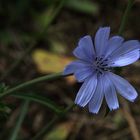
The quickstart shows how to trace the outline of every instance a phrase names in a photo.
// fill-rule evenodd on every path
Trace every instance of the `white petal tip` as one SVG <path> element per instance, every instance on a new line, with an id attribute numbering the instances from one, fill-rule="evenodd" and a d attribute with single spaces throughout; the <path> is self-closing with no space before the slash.
<path id="1" fill-rule="evenodd" d="M 136 101 L 137 96 L 134 98 L 129 100 L 129 101 L 134 102 Z"/>
<path id="2" fill-rule="evenodd" d="M 114 106 L 116 107 L 110 108 L 110 112 L 111 111 L 119 109 L 119 106 Z"/>
<path id="3" fill-rule="evenodd" d="M 100 27 L 99 29 L 111 30 L 110 29 L 110 27 L 108 26 L 104 27 Z"/>
<path id="4" fill-rule="evenodd" d="M 86 105 L 87 104 L 81 103 L 75 100 L 75 102 L 74 103 L 79 106 L 81 107 L 85 107 Z"/>
<path id="5" fill-rule="evenodd" d="M 69 75 L 73 73 L 71 72 L 70 71 L 67 67 L 65 68 L 64 69 L 64 70 L 62 74 L 62 75 L 66 76 L 64 75 Z"/>
<path id="6" fill-rule="evenodd" d="M 128 100 L 132 102 L 133 102 L 137 99 L 138 95 L 136 92 L 135 96 L 134 96 L 129 99 Z"/>
<path id="7" fill-rule="evenodd" d="M 99 111 L 93 111 L 89 110 L 90 113 L 94 114 L 98 114 Z"/>

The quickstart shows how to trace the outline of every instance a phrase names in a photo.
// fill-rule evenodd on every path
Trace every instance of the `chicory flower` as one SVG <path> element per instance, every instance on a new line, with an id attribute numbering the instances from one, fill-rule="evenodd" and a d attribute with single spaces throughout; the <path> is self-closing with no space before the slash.
<path id="1" fill-rule="evenodd" d="M 88 105 L 89 111 L 92 113 L 98 113 L 99 110 L 103 101 L 104 97 L 110 110 L 114 110 L 120 107 L 119 106 L 117 95 L 116 92 L 117 92 L 122 96 L 132 102 L 135 100 L 138 94 L 131 84 L 126 80 L 119 76 L 113 73 L 112 72 L 113 68 L 116 67 L 120 67 L 128 65 L 135 62 L 135 61 L 139 59 L 140 48 L 140 44 L 139 41 L 135 40 L 124 41 L 124 40 L 125 39 L 120 36 L 115 36 L 109 37 L 110 35 L 110 27 L 102 27 L 104 28 L 99 28 L 99 29 L 96 34 L 94 39 L 90 36 L 89 35 L 85 36 L 79 40 L 78 46 L 73 52 L 73 54 L 79 59 L 75 61 L 66 66 L 64 70 L 64 75 L 70 74 L 74 74 L 74 75 L 79 82 L 83 82 L 83 83 L 76 97 L 75 102 L 78 105 L 82 107 Z"/>

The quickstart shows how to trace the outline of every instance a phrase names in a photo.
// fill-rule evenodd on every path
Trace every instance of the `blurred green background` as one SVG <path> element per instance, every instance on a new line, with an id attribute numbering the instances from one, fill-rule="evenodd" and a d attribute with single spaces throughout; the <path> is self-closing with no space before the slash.
<path id="1" fill-rule="evenodd" d="M 77 45 L 78 40 L 83 36 L 89 34 L 93 36 L 98 28 L 101 26 L 110 26 L 112 34 L 117 34 L 121 21 L 121 19 L 127 4 L 128 0 L 57 0 L 1 0 L 0 4 L 0 77 L 1 83 L 5 83 L 6 86 L 13 86 L 19 83 L 21 83 L 42 75 L 63 71 L 65 65 L 74 59 L 72 51 Z M 122 108 L 109 113 L 107 117 L 104 117 L 105 109 L 104 105 L 98 115 L 90 114 L 86 108 L 84 109 L 76 107 L 67 114 L 50 125 L 49 129 L 47 129 L 37 138 L 35 138 L 40 131 L 47 126 L 55 115 L 53 111 L 48 108 L 44 105 L 34 102 L 30 102 L 27 114 L 21 126 L 17 140 L 140 140 L 140 108 L 139 110 L 140 100 L 138 96 L 136 103 L 129 103 L 121 99 L 120 107 Z M 68 77 L 49 82 L 43 82 L 19 92 L 18 94 L 35 94 L 51 100 L 58 106 L 62 108 L 65 108 L 73 102 L 80 85 L 75 81 L 74 77 Z M 0 101 L 0 140 L 15 140 L 10 138 L 12 131 L 16 124 L 18 115 L 21 109 L 22 100 L 11 96 L 9 96 Z M 140 17 L 140 2 L 137 0 L 131 10 L 123 35 L 127 39 L 140 39 Z M 132 65 L 127 67 L 122 70 L 121 75 L 130 81 L 139 92 L 140 90 L 140 62 L 137 62 Z M 4 85 L 0 84 L 0 90 L 3 90 Z"/>

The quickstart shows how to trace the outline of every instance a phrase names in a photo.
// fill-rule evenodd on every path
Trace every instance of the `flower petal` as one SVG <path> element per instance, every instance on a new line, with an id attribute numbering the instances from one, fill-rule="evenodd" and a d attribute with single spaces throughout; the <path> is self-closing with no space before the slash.
<path id="1" fill-rule="evenodd" d="M 109 79 L 107 74 L 106 73 L 104 77 L 105 77 L 103 84 L 104 82 L 104 90 L 105 98 L 109 108 L 111 109 L 109 110 L 113 110 L 119 108 L 118 98 L 117 97 L 115 88 L 111 80 Z"/>
<path id="2" fill-rule="evenodd" d="M 93 75 L 94 69 L 93 71 L 92 67 L 85 67 L 87 68 L 78 69 L 74 74 L 76 78 L 79 82 L 83 82 L 86 78 L 92 75 Z"/>
<path id="3" fill-rule="evenodd" d="M 109 71 L 109 75 L 108 73 L 110 79 L 113 83 L 115 86 L 117 90 L 120 94 L 122 96 L 130 101 L 132 101 L 133 102 L 136 98 L 138 95 L 136 91 L 130 83 L 121 77 L 117 75 L 110 72 Z"/>
<path id="4" fill-rule="evenodd" d="M 122 44 L 119 48 L 112 52 L 111 56 L 110 54 L 110 59 L 112 60 L 116 60 L 115 59 L 125 55 L 135 50 L 140 50 L 140 45 L 139 41 L 135 40 L 129 40 L 131 41 L 127 41 Z"/>
<path id="5" fill-rule="evenodd" d="M 78 58 L 82 60 L 89 61 L 87 62 L 92 62 L 92 61 L 95 56 L 95 52 L 92 39 L 91 36 L 88 35 L 80 39 L 79 44 L 78 42 L 78 47 L 76 48 L 75 49 L 73 52 L 74 55 Z"/>
<path id="6" fill-rule="evenodd" d="M 104 52 L 107 46 L 108 41 L 110 33 L 110 27 L 102 27 L 104 28 L 99 28 L 99 29 L 96 34 L 95 37 L 95 50 L 97 55 L 99 56 L 104 55 Z"/>
<path id="7" fill-rule="evenodd" d="M 139 59 L 140 55 L 140 54 L 139 50 L 135 50 L 133 51 L 128 53 L 115 59 L 113 63 L 109 65 L 112 67 L 119 67 L 128 65 L 132 63 L 133 63 Z"/>
<path id="8" fill-rule="evenodd" d="M 83 107 L 89 102 L 93 95 L 96 88 L 97 82 L 97 76 L 95 73 L 93 76 L 87 79 L 86 80 L 81 87 L 76 97 L 75 102 L 77 104 Z"/>
<path id="9" fill-rule="evenodd" d="M 101 75 L 98 79 L 97 87 L 94 94 L 93 95 L 90 101 L 89 100 L 88 108 L 89 106 L 89 111 L 92 113 L 96 113 L 97 114 L 101 106 L 103 99 L 104 95 L 103 90 L 103 82 L 104 78 L 103 80 Z"/>
<path id="10" fill-rule="evenodd" d="M 87 62 L 80 61 L 76 60 L 78 61 L 74 61 L 67 65 L 64 70 L 63 75 L 66 75 L 71 74 L 75 72 L 77 72 L 75 71 L 83 68 L 89 67 L 90 64 L 86 63 Z"/>
<path id="11" fill-rule="evenodd" d="M 119 48 L 124 40 L 122 37 L 118 36 L 114 36 L 110 38 L 107 45 L 105 52 L 104 51 L 105 57 L 106 57 L 111 54 L 114 50 L 118 49 L 118 46 Z"/>

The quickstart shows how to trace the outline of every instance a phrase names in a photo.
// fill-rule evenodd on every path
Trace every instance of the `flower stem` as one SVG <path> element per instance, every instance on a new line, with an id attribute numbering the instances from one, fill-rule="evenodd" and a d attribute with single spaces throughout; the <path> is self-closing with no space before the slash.
<path id="1" fill-rule="evenodd" d="M 16 91 L 24 88 L 32 85 L 43 81 L 48 81 L 53 80 L 59 78 L 63 76 L 62 73 L 57 73 L 53 74 L 47 75 L 37 78 L 34 79 L 21 84 L 14 87 L 8 90 L 7 90 L 4 92 L 0 94 L 0 97 L 2 97 L 11 93 L 15 92 Z"/>
<path id="2" fill-rule="evenodd" d="M 128 3 L 123 16 L 121 22 L 120 27 L 118 33 L 120 35 L 122 35 L 126 25 L 130 11 L 133 5 L 134 1 L 135 0 L 128 0 Z"/>

